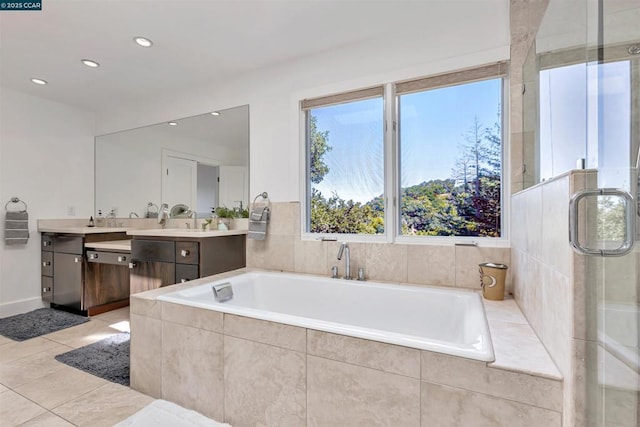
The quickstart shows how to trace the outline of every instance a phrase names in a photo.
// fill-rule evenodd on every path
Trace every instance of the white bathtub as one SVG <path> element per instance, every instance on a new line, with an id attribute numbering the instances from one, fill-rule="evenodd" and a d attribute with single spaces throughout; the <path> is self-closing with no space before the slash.
<path id="1" fill-rule="evenodd" d="M 352 281 L 286 273 L 262 272 L 251 272 L 160 296 L 159 300 L 323 331 L 453 355 L 487 362 L 495 360 L 488 325 L 480 295 L 471 291 Z M 215 301 L 211 286 L 227 282 L 232 283 L 234 298 L 221 304 Z"/>

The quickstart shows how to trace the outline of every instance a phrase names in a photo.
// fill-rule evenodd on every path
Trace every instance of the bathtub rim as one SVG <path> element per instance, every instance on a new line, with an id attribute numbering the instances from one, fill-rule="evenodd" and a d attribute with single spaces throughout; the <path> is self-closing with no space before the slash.
<path id="1" fill-rule="evenodd" d="M 455 347 L 451 344 L 444 341 L 431 339 L 427 341 L 423 338 L 406 334 L 392 333 L 370 328 L 345 325 L 339 323 L 287 314 L 218 303 L 211 304 L 185 300 L 175 296 L 186 293 L 193 293 L 195 289 L 227 282 L 235 277 L 243 275 L 256 275 L 301 277 L 328 279 L 324 276 L 309 274 L 263 270 L 243 269 L 223 277 L 211 276 L 199 280 L 191 286 L 162 293 L 156 299 L 162 302 L 178 304 L 223 313 L 325 332 L 332 333 L 420 350 L 429 351 L 488 363 L 495 362 L 495 355 L 486 311 L 480 293 L 475 290 L 423 285 L 402 284 L 391 282 L 370 281 L 362 282 L 340 279 L 330 279 L 340 281 L 344 285 L 351 286 L 374 287 L 402 289 L 413 292 L 419 292 L 423 289 L 439 293 L 450 293 L 463 294 L 477 300 L 481 313 L 482 323 L 480 327 L 487 342 L 477 343 L 482 349 L 474 349 L 474 344 L 467 347 Z"/>

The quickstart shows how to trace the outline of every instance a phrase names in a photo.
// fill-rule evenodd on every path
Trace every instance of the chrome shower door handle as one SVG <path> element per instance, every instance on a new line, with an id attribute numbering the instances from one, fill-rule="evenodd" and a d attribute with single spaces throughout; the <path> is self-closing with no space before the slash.
<path id="1" fill-rule="evenodd" d="M 569 243 L 576 252 L 586 255 L 595 255 L 607 257 L 614 256 L 623 256 L 630 252 L 633 248 L 635 236 L 636 211 L 633 196 L 624 190 L 607 188 L 599 189 L 587 189 L 579 191 L 572 196 L 569 205 Z M 589 197 L 597 197 L 599 196 L 612 196 L 620 198 L 624 201 L 625 233 L 621 245 L 614 249 L 595 249 L 584 246 L 580 243 L 579 236 L 579 211 L 578 206 L 580 201 Z"/>

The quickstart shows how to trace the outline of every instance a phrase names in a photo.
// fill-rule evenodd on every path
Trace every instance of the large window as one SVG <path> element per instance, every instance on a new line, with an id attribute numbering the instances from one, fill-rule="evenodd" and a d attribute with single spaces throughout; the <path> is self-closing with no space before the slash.
<path id="1" fill-rule="evenodd" d="M 502 122 L 501 118 L 502 78 L 498 78 L 399 95 L 400 192 L 400 233 L 404 235 L 500 237 L 501 231 Z"/>
<path id="2" fill-rule="evenodd" d="M 308 231 L 316 233 L 365 234 L 384 234 L 384 126 L 382 88 L 377 88 L 373 98 L 361 99 L 371 93 L 355 93 L 352 100 L 343 101 L 327 98 L 316 107 L 306 109 L 307 137 Z"/>
<path id="3" fill-rule="evenodd" d="M 400 236 L 501 237 L 502 163 L 502 111 L 504 63 L 454 73 L 392 84 L 381 87 L 301 101 L 306 121 L 306 232 L 325 234 L 383 235 L 387 240 Z"/>

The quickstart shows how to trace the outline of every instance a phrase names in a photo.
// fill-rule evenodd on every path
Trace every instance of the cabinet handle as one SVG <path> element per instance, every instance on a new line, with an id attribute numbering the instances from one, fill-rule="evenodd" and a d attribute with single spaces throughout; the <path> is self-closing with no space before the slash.
<path id="1" fill-rule="evenodd" d="M 90 259 L 96 259 L 98 258 L 98 254 L 93 253 L 91 254 L 90 255 Z"/>
<path id="2" fill-rule="evenodd" d="M 183 249 L 182 251 L 181 249 L 181 255 L 182 257 L 186 257 L 190 254 L 189 250 L 187 250 Z"/>
<path id="3" fill-rule="evenodd" d="M 43 267 L 46 267 L 51 266 L 51 262 L 49 261 L 44 262 L 42 263 Z"/>
<path id="4" fill-rule="evenodd" d="M 188 279 L 183 278 L 179 281 L 182 283 L 188 282 L 190 280 Z"/>
<path id="5" fill-rule="evenodd" d="M 43 246 L 45 246 L 46 247 L 51 245 L 51 242 L 49 241 L 43 241 Z"/>
<path id="6" fill-rule="evenodd" d="M 117 261 L 120 262 L 125 262 L 127 259 L 127 257 L 125 256 L 118 256 Z"/>
<path id="7" fill-rule="evenodd" d="M 75 257 L 74 260 L 75 263 L 77 263 L 81 262 L 81 258 L 79 257 Z"/>
<path id="8" fill-rule="evenodd" d="M 43 293 L 49 292 L 51 291 L 51 287 L 43 287 L 42 290 Z"/>
<path id="9" fill-rule="evenodd" d="M 129 265 L 129 269 L 132 269 L 136 267 L 138 265 L 134 262 L 130 262 Z"/>

